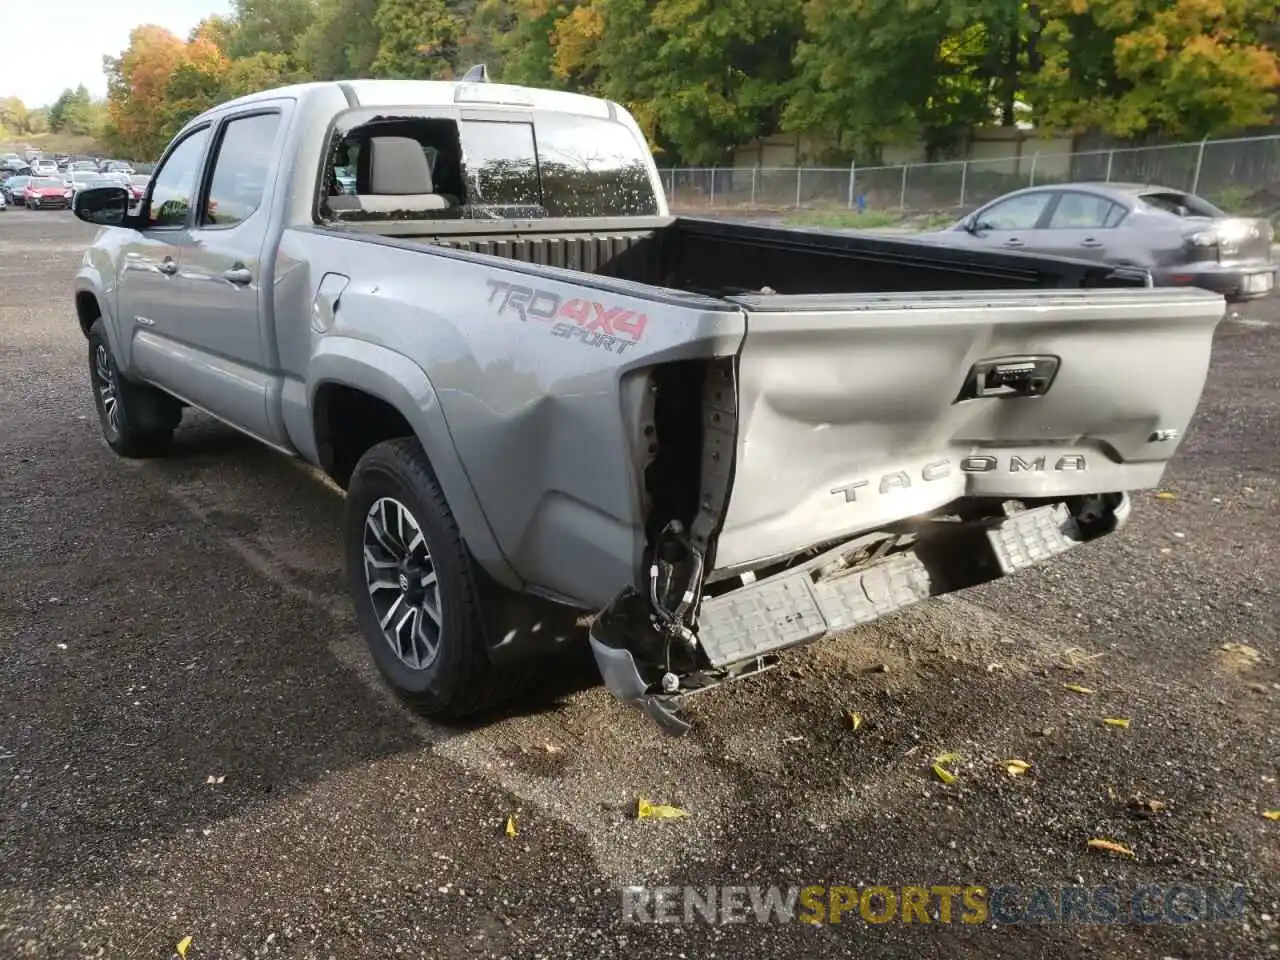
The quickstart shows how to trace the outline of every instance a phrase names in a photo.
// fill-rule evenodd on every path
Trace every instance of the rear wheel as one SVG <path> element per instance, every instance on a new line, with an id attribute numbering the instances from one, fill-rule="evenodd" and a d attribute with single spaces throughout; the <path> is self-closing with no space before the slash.
<path id="1" fill-rule="evenodd" d="M 117 454 L 130 458 L 154 457 L 165 453 L 181 417 L 181 406 L 179 402 L 153 388 L 129 382 L 118 374 L 102 320 L 98 319 L 90 326 L 88 355 L 91 385 L 104 439 Z"/>
<path id="2" fill-rule="evenodd" d="M 495 703 L 507 690 L 506 678 L 490 663 L 481 624 L 474 564 L 425 454 L 415 439 L 403 438 L 379 443 L 366 452 L 355 467 L 348 489 L 344 535 L 349 581 L 361 630 L 379 671 L 398 695 L 427 715 L 447 720 L 467 717 Z"/>

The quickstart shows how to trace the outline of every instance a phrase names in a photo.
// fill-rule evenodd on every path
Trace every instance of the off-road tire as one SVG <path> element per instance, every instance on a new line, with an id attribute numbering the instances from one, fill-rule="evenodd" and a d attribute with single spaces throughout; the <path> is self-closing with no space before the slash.
<path id="1" fill-rule="evenodd" d="M 349 583 L 360 627 L 377 668 L 396 694 L 423 715 L 446 721 L 462 720 L 485 710 L 511 693 L 511 672 L 497 668 L 489 659 L 481 618 L 476 578 L 483 576 L 472 559 L 424 451 L 414 438 L 399 438 L 374 445 L 359 459 L 348 485 L 343 536 Z M 440 625 L 437 651 L 432 662 L 419 669 L 407 666 L 394 652 L 382 628 L 370 594 L 364 559 L 366 524 L 372 508 L 381 498 L 391 498 L 405 506 L 420 527 L 438 581 Z"/>
<path id="2" fill-rule="evenodd" d="M 103 321 L 100 317 L 91 326 L 88 338 L 88 357 L 90 381 L 104 439 L 114 452 L 123 457 L 136 459 L 160 456 L 168 452 L 173 434 L 181 419 L 182 407 L 180 402 L 155 388 L 130 382 L 119 375 Z M 108 410 L 108 396 L 115 398 L 115 418 L 113 422 Z M 110 392 L 103 390 L 109 381 Z"/>

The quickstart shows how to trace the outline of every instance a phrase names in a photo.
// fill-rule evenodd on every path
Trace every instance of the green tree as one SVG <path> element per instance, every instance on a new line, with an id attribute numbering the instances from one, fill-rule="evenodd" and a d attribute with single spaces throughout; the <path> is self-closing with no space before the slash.
<path id="1" fill-rule="evenodd" d="M 228 55 L 232 37 L 236 29 L 236 23 L 229 18 L 215 15 L 204 19 L 192 30 L 188 37 L 188 43 L 200 40 L 207 41 L 217 48 L 223 55 Z"/>
<path id="2" fill-rule="evenodd" d="M 794 82 L 792 62 L 803 27 L 801 0 L 594 0 L 571 10 L 556 22 L 553 71 L 566 84 L 617 100 L 631 108 L 651 138 L 683 160 L 695 163 L 722 162 L 731 146 L 776 131 Z"/>
<path id="3" fill-rule="evenodd" d="M 86 127 L 92 125 L 91 111 L 92 99 L 86 87 L 82 84 L 75 89 L 65 88 L 48 110 L 48 119 L 50 131 L 57 132 L 87 133 Z"/>
<path id="4" fill-rule="evenodd" d="M 313 80 L 351 79 L 369 76 L 381 42 L 381 34 L 375 19 L 379 5 L 378 0 L 318 0 L 314 19 L 299 41 L 298 58 Z"/>
<path id="5" fill-rule="evenodd" d="M 1021 0 L 807 0 L 805 11 L 807 32 L 796 59 L 799 75 L 796 93 L 786 109 L 784 124 L 789 130 L 823 132 L 835 138 L 841 156 L 859 155 L 875 159 L 883 145 L 899 140 L 923 139 L 929 156 L 949 151 L 972 125 L 999 120 L 1010 125 L 1016 121 L 1015 107 L 1027 75 L 1040 64 L 1035 39 L 1038 24 L 1034 9 Z"/>
<path id="6" fill-rule="evenodd" d="M 259 53 L 266 53 L 293 56 L 300 38 L 304 36 L 316 16 L 316 7 L 313 0 L 233 0 L 233 12 L 230 19 L 231 27 L 224 51 L 233 59 L 247 58 Z"/>
<path id="7" fill-rule="evenodd" d="M 557 25 L 582 4 L 584 0 L 479 0 L 472 15 L 465 19 L 469 26 L 463 41 L 466 61 L 487 63 L 496 76 L 505 82 L 551 88 L 564 88 L 567 82 L 553 70 Z"/>
<path id="8" fill-rule="evenodd" d="M 15 134 L 29 133 L 29 111 L 22 101 L 16 97 L 0 98 L 0 125 Z"/>
<path id="9" fill-rule="evenodd" d="M 446 0 L 380 0 L 374 22 L 380 32 L 381 38 L 377 54 L 372 64 L 372 71 L 380 76 L 404 79 L 448 79 L 457 75 L 459 40 L 464 27 L 458 15 L 451 10 Z"/>
<path id="10" fill-rule="evenodd" d="M 289 55 L 260 52 L 249 57 L 231 60 L 223 76 L 219 96 L 219 100 L 227 100 L 265 90 L 298 82 L 306 78 Z"/>
<path id="11" fill-rule="evenodd" d="M 216 105 L 222 98 L 221 92 L 229 66 L 227 58 L 211 41 L 199 37 L 185 45 L 182 55 L 169 75 L 164 96 L 164 119 L 159 137 L 167 141 L 175 135 L 187 121 Z"/>
<path id="12" fill-rule="evenodd" d="M 1273 0 L 1041 0 L 1044 27 L 1038 42 L 1044 61 L 1029 90 L 1038 124 L 1071 132 L 1097 128 L 1122 136 L 1158 135 L 1195 138 L 1218 135 L 1269 122 L 1277 103 L 1280 67 L 1275 45 L 1277 9 Z"/>

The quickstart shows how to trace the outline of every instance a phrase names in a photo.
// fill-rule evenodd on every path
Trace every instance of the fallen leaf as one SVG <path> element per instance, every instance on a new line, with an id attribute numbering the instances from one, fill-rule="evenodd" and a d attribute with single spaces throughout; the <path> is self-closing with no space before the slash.
<path id="1" fill-rule="evenodd" d="M 1015 759 L 1005 761 L 1007 774 L 1011 777 L 1015 777 L 1023 775 L 1030 768 L 1031 764 L 1026 761 Z"/>
<path id="2" fill-rule="evenodd" d="M 206 782 L 208 784 L 221 784 L 225 779 L 225 775 L 218 776 L 208 775 Z"/>
<path id="3" fill-rule="evenodd" d="M 1280 821 L 1280 810 L 1267 810 L 1262 813 L 1262 816 L 1266 819 L 1272 821 Z"/>
<path id="4" fill-rule="evenodd" d="M 937 756 L 934 758 L 934 762 L 940 764 L 949 764 L 954 762 L 960 758 L 960 753 L 948 752 Z"/>
<path id="5" fill-rule="evenodd" d="M 1143 816 L 1152 816 L 1159 813 L 1165 809 L 1167 805 L 1164 801 L 1146 798 L 1139 795 L 1134 795 L 1128 800 L 1127 807 L 1132 811 Z"/>
<path id="6" fill-rule="evenodd" d="M 957 779 L 956 775 L 946 769 L 938 763 L 932 764 L 932 770 L 939 780 L 945 784 L 953 784 Z"/>
<path id="7" fill-rule="evenodd" d="M 853 731 L 857 731 L 863 723 L 863 719 L 860 713 L 849 711 L 847 714 L 847 718 Z"/>
<path id="8" fill-rule="evenodd" d="M 1126 718 L 1104 718 L 1102 722 L 1105 726 L 1127 729 L 1130 725 L 1130 720 Z"/>
<path id="9" fill-rule="evenodd" d="M 1064 688 L 1070 691 L 1085 695 L 1093 695 L 1096 691 L 1091 688 L 1076 684 L 1070 683 L 1064 684 Z"/>
<path id="10" fill-rule="evenodd" d="M 1168 491 L 1161 491 L 1156 494 L 1157 499 L 1168 500 L 1173 500 L 1177 499 L 1177 495 L 1175 493 Z"/>
<path id="11" fill-rule="evenodd" d="M 1131 857 L 1135 856 L 1134 852 L 1128 848 L 1116 842 L 1104 839 L 1095 838 L 1087 840 L 1087 846 L 1093 849 L 1120 854 L 1126 856 Z"/>
<path id="12" fill-rule="evenodd" d="M 185 960 L 186 954 L 188 949 L 191 945 L 192 941 L 192 937 L 189 935 L 182 938 L 176 945 L 176 951 L 179 956 Z"/>
<path id="13" fill-rule="evenodd" d="M 689 814 L 683 809 L 675 806 L 662 804 L 652 804 L 642 797 L 637 800 L 637 811 L 636 815 L 638 819 L 671 819 L 687 817 Z"/>
<path id="14" fill-rule="evenodd" d="M 543 748 L 547 754 L 555 754 L 560 752 L 563 748 L 549 741 L 543 744 Z"/>

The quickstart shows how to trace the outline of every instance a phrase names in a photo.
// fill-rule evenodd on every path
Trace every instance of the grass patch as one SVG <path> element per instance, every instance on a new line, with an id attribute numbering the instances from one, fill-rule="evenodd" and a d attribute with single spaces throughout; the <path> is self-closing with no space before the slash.
<path id="1" fill-rule="evenodd" d="M 92 137 L 58 133 L 42 133 L 21 135 L 0 143 L 0 153 L 9 152 L 21 153 L 27 148 L 37 149 L 48 155 L 64 153 L 69 155 L 78 154 L 94 156 L 107 154 L 102 145 Z"/>
<path id="2" fill-rule="evenodd" d="M 907 212 L 877 210 L 863 212 L 836 210 L 795 211 L 786 216 L 785 223 L 790 226 L 803 226 L 827 229 L 842 229 L 865 230 L 893 227 L 916 231 L 929 231 L 947 227 L 960 217 L 956 211 Z"/>
<path id="3" fill-rule="evenodd" d="M 869 211 L 860 213 L 853 211 L 799 211 L 787 217 L 785 223 L 791 226 L 808 226 L 829 229 L 873 229 L 901 225 L 904 219 L 902 214 L 883 211 Z"/>

